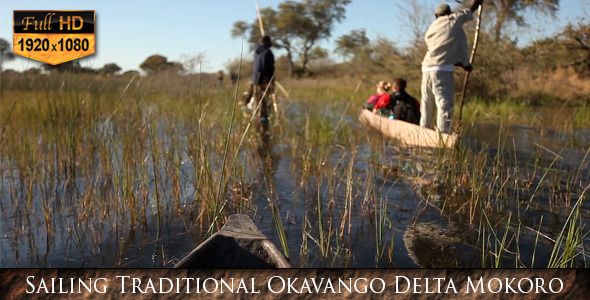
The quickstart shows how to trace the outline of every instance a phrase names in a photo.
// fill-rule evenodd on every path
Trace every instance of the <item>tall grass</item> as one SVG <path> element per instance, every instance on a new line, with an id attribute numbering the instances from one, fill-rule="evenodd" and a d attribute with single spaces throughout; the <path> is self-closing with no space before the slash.
<path id="1" fill-rule="evenodd" d="M 468 231 L 473 231 L 479 248 L 482 267 L 500 267 L 512 265 L 518 267 L 533 267 L 538 260 L 535 256 L 539 254 L 538 243 L 539 237 L 553 245 L 550 258 L 546 263 L 548 267 L 570 267 L 584 265 L 586 260 L 585 255 L 587 229 L 583 228 L 578 206 L 587 199 L 588 150 L 584 151 L 584 158 L 575 166 L 564 163 L 563 155 L 534 142 L 532 156 L 520 157 L 513 140 L 511 144 L 505 139 L 506 133 L 501 126 L 494 147 L 495 151 L 490 152 L 491 146 L 484 146 L 478 151 L 460 147 L 456 149 L 437 152 L 434 160 L 429 161 L 430 182 L 425 174 L 417 180 L 420 185 L 425 185 L 424 196 L 428 203 L 428 193 L 442 194 L 436 190 L 444 189 L 442 202 L 429 204 L 440 209 L 443 215 L 465 224 Z M 543 221 L 543 213 L 547 211 L 557 215 L 559 230 L 548 228 Z M 523 261 L 523 257 L 531 257 L 531 264 Z M 546 247 L 542 252 L 548 254 Z"/>
<path id="2" fill-rule="evenodd" d="M 207 228 L 221 217 L 250 204 L 242 203 L 226 212 L 227 194 L 232 178 L 240 178 L 239 170 L 230 168 L 224 159 L 230 156 L 228 148 L 240 136 L 230 130 L 222 143 L 208 141 L 221 140 L 219 136 L 209 136 L 217 130 L 216 113 L 195 115 L 200 106 L 208 107 L 213 100 L 224 97 L 227 91 L 218 89 L 209 89 L 201 93 L 201 99 L 192 98 L 195 93 L 184 88 L 184 84 L 191 79 L 181 77 L 132 79 L 116 77 L 106 78 L 65 74 L 33 78 L 43 88 L 29 90 L 18 87 L 33 79 L 25 76 L 14 81 L 12 86 L 3 85 L 3 96 L 16 99 L 15 105 L 7 111 L 2 105 L 2 116 L 14 116 L 4 119 L 3 142 L 1 148 L 3 178 L 9 181 L 11 186 L 20 190 L 12 193 L 15 213 L 35 217 L 40 209 L 48 232 L 59 231 L 59 219 L 74 212 L 75 219 L 73 225 L 78 233 L 84 228 L 85 234 L 78 234 L 77 244 L 87 252 L 103 242 L 106 235 L 127 236 L 126 232 L 138 227 L 148 229 L 154 221 L 157 231 L 179 225 L 187 228 L 186 220 L 197 214 L 201 228 Z M 162 89 L 162 82 L 175 82 L 183 79 L 170 88 Z M 228 116 L 227 123 L 236 123 Z M 196 132 L 188 128 L 200 128 Z"/>
<path id="3" fill-rule="evenodd" d="M 252 116 L 242 116 L 236 106 L 240 85 L 230 90 L 198 76 L 159 75 L 136 78 L 62 74 L 2 78 L 2 99 L 14 99 L 10 105 L 0 105 L 0 173 L 0 198 L 3 228 L 14 228 L 7 236 L 18 245 L 53 255 L 58 247 L 65 247 L 63 266 L 167 266 L 180 258 L 179 245 L 191 248 L 221 227 L 231 213 L 247 213 L 268 235 L 282 245 L 285 255 L 301 267 L 394 266 L 404 245 L 395 244 L 397 232 L 403 232 L 411 221 L 425 217 L 427 208 L 434 208 L 442 219 L 453 220 L 465 233 L 461 240 L 478 254 L 477 266 L 490 267 L 577 266 L 586 256 L 585 202 L 589 180 L 587 151 L 578 166 L 566 163 L 560 150 L 541 140 L 536 141 L 531 155 L 522 157 L 514 142 L 507 138 L 508 126 L 499 126 L 492 143 L 475 147 L 465 145 L 452 149 L 408 149 L 358 125 L 357 110 L 375 84 L 357 78 L 345 82 L 325 80 L 282 81 L 290 96 L 279 101 L 279 115 L 274 117 L 269 139 L 264 139 L 253 129 Z M 526 106 L 509 102 L 473 101 L 466 106 L 468 123 L 482 122 L 517 123 L 530 113 Z M 24 264 L 36 255 L 14 248 L 11 257 L 19 257 L 16 264 Z M 548 225 L 546 213 L 557 215 L 556 227 Z M 586 110 L 581 109 L 569 119 L 583 119 Z M 47 237 L 46 246 L 38 250 L 39 237 Z M 558 125 L 570 133 L 579 125 Z M 526 125 L 544 124 L 539 116 Z M 29 239 L 24 229 L 32 229 L 36 237 Z M 30 266 L 48 266 L 42 261 Z"/>

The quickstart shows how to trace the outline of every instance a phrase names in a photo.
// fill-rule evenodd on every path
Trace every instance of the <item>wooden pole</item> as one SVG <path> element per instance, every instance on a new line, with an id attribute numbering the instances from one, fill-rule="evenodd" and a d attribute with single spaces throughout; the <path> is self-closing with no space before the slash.
<path id="1" fill-rule="evenodd" d="M 255 3 L 257 12 L 259 27 L 261 35 L 262 38 L 266 35 L 264 30 L 263 21 L 262 17 L 258 0 L 256 0 Z M 271 97 L 273 109 L 278 119 L 279 113 L 278 108 L 278 104 L 276 96 L 273 89 Z M 279 86 L 282 91 L 288 96 L 288 95 L 282 86 L 277 82 L 279 81 L 274 80 L 274 83 Z"/>
<path id="2" fill-rule="evenodd" d="M 477 18 L 476 28 L 472 50 L 470 58 L 470 64 L 473 65 L 474 59 L 476 52 L 478 44 L 479 36 L 481 25 L 481 16 L 482 12 L 483 4 L 479 6 L 478 13 L 478 20 Z M 462 115 L 464 104 L 466 94 L 466 90 L 470 75 L 471 71 L 467 71 L 464 80 L 461 96 L 460 108 L 459 112 L 458 121 L 456 129 L 456 133 L 460 131 Z"/>
<path id="3" fill-rule="evenodd" d="M 261 37 L 264 37 L 265 35 L 261 13 L 259 3 L 258 1 L 255 1 L 257 13 L 259 26 L 261 35 Z"/>

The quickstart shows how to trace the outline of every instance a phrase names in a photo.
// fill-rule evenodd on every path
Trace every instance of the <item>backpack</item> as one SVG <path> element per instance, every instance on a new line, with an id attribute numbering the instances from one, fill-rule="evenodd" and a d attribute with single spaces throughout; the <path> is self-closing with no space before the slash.
<path id="1" fill-rule="evenodd" d="M 390 105 L 394 106 L 392 107 L 394 118 L 400 120 L 415 124 L 419 124 L 420 120 L 420 113 L 418 104 L 417 100 L 405 92 L 396 92 L 391 95 Z"/>

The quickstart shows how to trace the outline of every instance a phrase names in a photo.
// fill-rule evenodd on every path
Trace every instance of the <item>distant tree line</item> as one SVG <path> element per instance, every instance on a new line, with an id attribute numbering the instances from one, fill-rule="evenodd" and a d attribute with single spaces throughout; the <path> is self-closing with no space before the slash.
<path id="1" fill-rule="evenodd" d="M 276 66 L 279 77 L 324 76 L 335 77 L 368 75 L 372 80 L 406 77 L 411 83 L 420 79 L 420 64 L 426 50 L 422 36 L 433 19 L 432 8 L 428 8 L 419 0 L 401 0 L 396 4 L 398 9 L 391 16 L 402 21 L 402 27 L 392 29 L 393 38 L 383 37 L 370 39 L 365 28 L 354 29 L 349 33 L 335 38 L 333 56 L 341 59 L 336 63 L 329 51 L 318 46 L 320 42 L 331 37 L 334 27 L 345 18 L 346 7 L 351 0 L 288 0 L 279 4 L 276 8 L 264 7 L 261 12 L 265 33 L 272 36 L 276 49 Z M 523 74 L 534 80 L 560 68 L 569 68 L 582 78 L 590 78 L 590 29 L 589 18 L 574 20 L 554 36 L 531 42 L 525 46 L 518 46 L 518 35 L 507 33 L 509 28 L 520 30 L 529 26 L 525 17 L 527 11 L 534 11 L 548 17 L 554 16 L 559 10 L 560 0 L 497 0 L 484 2 L 484 25 L 480 37 L 480 43 L 471 87 L 482 94 L 491 95 L 506 93 L 521 80 Z M 180 62 L 170 61 L 163 55 L 155 54 L 146 58 L 138 67 L 147 75 L 166 73 L 181 74 L 193 74 L 200 71 L 200 67 L 205 60 L 203 53 L 195 55 L 183 55 Z M 96 70 L 83 67 L 75 60 L 57 66 L 43 65 L 45 72 L 82 72 L 106 75 L 119 74 L 122 70 L 116 63 L 109 63 Z M 258 18 L 250 21 L 238 21 L 234 23 L 230 35 L 235 38 L 241 37 L 249 41 L 254 49 L 261 37 Z M 249 58 L 244 61 L 234 59 L 226 64 L 227 72 L 248 79 L 252 64 Z M 9 43 L 0 38 L 0 71 L 5 62 L 14 59 Z M 403 46 L 399 44 L 400 35 L 408 35 L 411 41 Z M 474 26 L 465 26 L 468 37 L 472 39 Z M 465 6 L 473 0 L 465 0 L 461 5 Z M 27 70 L 33 73 L 42 70 Z"/>
<path id="2" fill-rule="evenodd" d="M 31 68 L 23 72 L 30 74 L 39 74 L 43 70 L 50 73 L 54 72 L 61 73 L 69 72 L 74 73 L 85 73 L 105 75 L 114 75 L 119 73 L 123 69 L 115 63 L 108 63 L 98 69 L 91 68 L 82 66 L 79 60 L 72 60 L 56 65 L 46 64 L 42 64 L 41 69 L 37 68 Z M 184 72 L 184 68 L 182 64 L 178 62 L 169 62 L 167 58 L 158 54 L 154 54 L 145 59 L 139 66 L 145 73 L 151 75 L 163 72 L 167 72 L 180 73 Z M 16 57 L 11 50 L 10 43 L 0 37 L 0 71 L 4 70 L 4 63 L 12 60 Z M 124 73 L 125 74 L 139 74 L 139 72 L 131 70 Z"/>

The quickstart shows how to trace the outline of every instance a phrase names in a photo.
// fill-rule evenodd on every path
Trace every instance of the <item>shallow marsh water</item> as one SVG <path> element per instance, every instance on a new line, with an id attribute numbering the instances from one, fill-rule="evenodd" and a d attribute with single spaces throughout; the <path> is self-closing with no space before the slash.
<path id="1" fill-rule="evenodd" d="M 569 132 L 547 128 L 540 129 L 518 126 L 477 125 L 466 129 L 461 141 L 463 146 L 474 151 L 485 150 L 490 160 L 497 156 L 514 163 L 505 170 L 519 169 L 519 174 L 531 174 L 513 187 L 512 192 L 519 197 L 512 202 L 497 204 L 504 206 L 501 214 L 487 216 L 490 226 L 470 223 L 464 216 L 451 213 L 445 209 L 452 186 L 441 184 L 434 190 L 410 178 L 419 173 L 424 173 L 429 155 L 416 158 L 410 149 L 401 148 L 393 141 L 384 141 L 376 146 L 368 141 L 382 138 L 376 133 L 367 133 L 353 117 L 343 118 L 356 133 L 368 136 L 365 142 L 355 146 L 323 145 L 317 149 L 302 149 L 280 138 L 281 131 L 273 131 L 270 141 L 262 142 L 254 136 L 238 155 L 239 166 L 244 169 L 241 191 L 228 195 L 236 211 L 249 214 L 265 235 L 282 248 L 269 203 L 276 203 L 284 226 L 292 267 L 494 267 L 488 248 L 483 250 L 481 236 L 486 235 L 489 245 L 499 245 L 499 240 L 490 240 L 490 231 L 518 239 L 503 250 L 505 256 L 497 267 L 523 266 L 546 267 L 553 251 L 553 240 L 564 227 L 572 206 L 580 198 L 580 223 L 585 226 L 590 219 L 590 208 L 584 188 L 590 184 L 590 166 L 586 157 L 590 144 L 590 129 L 577 129 Z M 0 267 L 170 267 L 206 238 L 206 231 L 197 226 L 200 213 L 193 208 L 201 192 L 195 189 L 196 167 L 189 154 L 181 150 L 190 141 L 189 133 L 192 129 L 165 119 L 158 122 L 154 131 L 166 153 L 176 151 L 178 181 L 166 177 L 164 161 L 155 170 L 149 151 L 143 152 L 143 164 L 135 168 L 148 168 L 147 178 L 136 177 L 128 184 L 134 193 L 145 193 L 144 217 L 127 216 L 122 203 L 99 200 L 89 216 L 81 207 L 87 197 L 108 197 L 111 186 L 121 184 L 116 173 L 136 174 L 134 170 L 124 170 L 124 164 L 113 161 L 114 171 L 76 169 L 77 174 L 97 173 L 92 182 L 82 177 L 59 181 L 41 176 L 35 186 L 24 187 L 23 176 L 40 176 L 36 174 L 20 174 L 10 156 L 1 156 L 2 176 L 0 184 Z M 292 104 L 286 112 L 294 127 L 304 128 L 300 107 Z M 590 237 L 584 233 L 582 255 L 576 256 L 574 266 L 587 266 Z M 518 184 L 538 185 L 542 189 L 533 196 L 519 193 Z M 154 182 L 160 182 L 162 213 L 157 214 Z M 323 113 L 326 122 L 338 122 L 339 116 L 328 107 Z M 557 184 L 553 186 L 542 184 L 550 168 Z M 98 156 L 83 158 L 79 165 L 91 166 L 90 160 L 110 159 Z M 576 173 L 575 189 L 564 186 L 572 183 L 561 178 Z M 53 191 L 52 203 L 45 202 L 48 185 Z M 516 224 L 508 215 L 520 216 Z M 88 194 L 93 185 L 103 186 Z M 110 127 L 96 130 L 118 131 Z M 555 192 L 555 187 L 563 187 L 563 192 Z M 239 205 L 239 201 L 247 201 L 248 205 Z M 117 194 L 126 192 L 115 188 Z M 175 144 L 180 149 L 169 149 Z M 237 195 L 247 200 L 232 198 Z M 132 222 L 133 217 L 142 221 Z"/>

